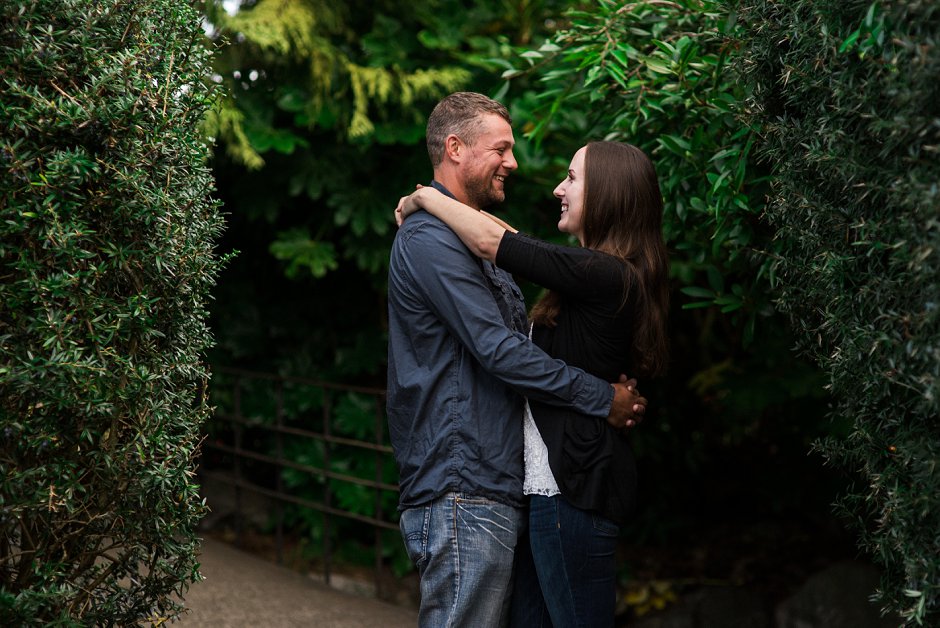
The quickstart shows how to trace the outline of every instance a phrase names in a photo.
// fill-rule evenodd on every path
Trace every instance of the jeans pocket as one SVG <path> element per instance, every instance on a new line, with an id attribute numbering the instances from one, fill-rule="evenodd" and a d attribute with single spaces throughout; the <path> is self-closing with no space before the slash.
<path id="1" fill-rule="evenodd" d="M 620 528 L 618 524 L 607 518 L 593 512 L 592 517 L 592 524 L 596 532 L 613 537 L 615 537 L 619 535 Z"/>
<path id="2" fill-rule="evenodd" d="M 521 509 L 480 497 L 474 496 L 457 495 L 455 499 L 456 526 L 458 533 L 467 543 L 467 549 L 473 552 L 479 552 L 486 560 L 502 560 L 497 556 L 505 552 L 511 562 L 523 519 L 523 513 Z"/>
<path id="3" fill-rule="evenodd" d="M 406 550 L 411 560 L 420 570 L 427 560 L 428 548 L 428 527 L 430 511 L 430 506 L 407 509 L 401 512 L 399 524 Z"/>

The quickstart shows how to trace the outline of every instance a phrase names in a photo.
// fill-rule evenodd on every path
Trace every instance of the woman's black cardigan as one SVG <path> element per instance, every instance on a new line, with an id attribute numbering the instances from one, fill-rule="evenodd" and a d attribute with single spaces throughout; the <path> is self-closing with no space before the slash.
<path id="1" fill-rule="evenodd" d="M 557 245 L 507 231 L 500 243 L 495 261 L 497 265 L 519 277 L 555 291 L 561 297 L 561 309 L 554 327 L 535 325 L 532 340 L 550 355 L 608 381 L 615 382 L 621 373 L 634 376 L 634 366 L 630 360 L 636 305 L 632 268 L 615 257 L 590 249 Z M 530 401 L 534 420 L 547 447 L 551 469 L 561 492 L 574 506 L 599 513 L 619 523 L 625 522 L 635 507 L 637 484 L 635 459 L 626 437 L 603 420 L 584 416 L 573 411 Z"/>

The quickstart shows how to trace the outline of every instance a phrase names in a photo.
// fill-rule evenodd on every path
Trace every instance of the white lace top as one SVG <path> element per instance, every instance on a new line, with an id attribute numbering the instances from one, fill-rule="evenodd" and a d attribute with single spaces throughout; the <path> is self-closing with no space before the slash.
<path id="1" fill-rule="evenodd" d="M 534 421 L 527 399 L 525 403 L 524 434 L 524 459 L 525 467 L 523 492 L 527 495 L 551 496 L 561 494 L 549 465 L 547 448 Z"/>
<path id="2" fill-rule="evenodd" d="M 547 448 L 535 423 L 527 398 L 524 407 L 524 480 L 523 492 L 527 495 L 551 496 L 561 494 L 549 465 Z M 530 324 L 529 339 L 532 339 L 533 324 Z"/>

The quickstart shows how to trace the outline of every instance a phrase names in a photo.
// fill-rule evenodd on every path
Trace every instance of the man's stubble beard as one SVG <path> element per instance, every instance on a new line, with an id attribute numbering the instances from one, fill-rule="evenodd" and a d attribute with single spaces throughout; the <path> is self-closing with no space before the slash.
<path id="1" fill-rule="evenodd" d="M 493 187 L 492 180 L 488 178 L 484 180 L 476 179 L 468 181 L 465 189 L 469 203 L 473 208 L 484 209 L 502 203 L 505 199 L 505 191 L 497 190 Z"/>

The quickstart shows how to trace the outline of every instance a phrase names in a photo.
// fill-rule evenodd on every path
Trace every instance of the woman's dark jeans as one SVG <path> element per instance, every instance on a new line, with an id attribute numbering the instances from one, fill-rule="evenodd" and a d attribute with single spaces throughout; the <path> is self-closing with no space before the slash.
<path id="1" fill-rule="evenodd" d="M 520 539 L 516 552 L 515 582 L 510 625 L 521 628 L 613 627 L 616 597 L 616 572 L 615 555 L 619 526 L 601 515 L 575 508 L 561 495 L 549 497 L 533 495 L 530 502 L 527 533 Z"/>

